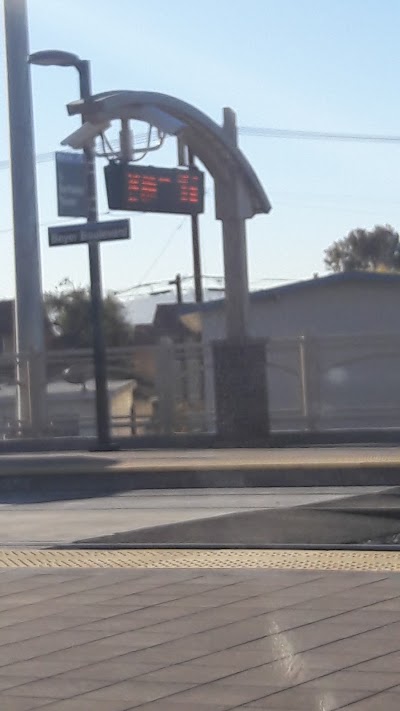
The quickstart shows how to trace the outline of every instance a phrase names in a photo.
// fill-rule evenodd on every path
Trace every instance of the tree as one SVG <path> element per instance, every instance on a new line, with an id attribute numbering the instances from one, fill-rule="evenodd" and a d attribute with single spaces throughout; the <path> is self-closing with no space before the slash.
<path id="1" fill-rule="evenodd" d="M 371 230 L 359 228 L 353 230 L 344 238 L 333 243 L 325 252 L 325 265 L 334 272 L 355 271 L 395 271 L 400 269 L 400 248 L 399 235 L 391 225 L 382 226 L 378 225 Z"/>
<path id="2" fill-rule="evenodd" d="M 64 280 L 55 291 L 45 294 L 45 306 L 48 319 L 51 325 L 52 334 L 49 346 L 56 349 L 69 349 L 90 348 L 92 344 L 92 325 L 90 292 L 88 288 L 76 287 L 68 280 Z M 126 318 L 122 302 L 114 295 L 108 294 L 103 302 L 105 338 L 107 346 L 113 347 L 130 345 L 133 341 L 134 328 Z"/>

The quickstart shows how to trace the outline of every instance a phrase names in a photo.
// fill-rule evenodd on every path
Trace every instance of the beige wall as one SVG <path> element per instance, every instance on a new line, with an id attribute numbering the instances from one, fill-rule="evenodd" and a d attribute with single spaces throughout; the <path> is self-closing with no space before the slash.
<path id="1" fill-rule="evenodd" d="M 133 400 L 133 388 L 132 384 L 128 384 L 120 388 L 119 392 L 114 392 L 110 398 L 110 413 L 112 418 L 117 418 L 121 417 L 125 419 L 130 417 L 130 413 Z M 112 432 L 114 436 L 131 436 L 131 429 L 125 422 L 124 426 L 114 426 Z"/>
<path id="2" fill-rule="evenodd" d="M 315 427 L 319 428 L 400 426 L 400 302 L 397 286 L 364 284 L 337 283 L 318 288 L 306 287 L 284 291 L 276 298 L 260 299 L 251 303 L 249 328 L 252 336 L 268 340 L 268 385 L 272 425 L 276 429 Z M 205 354 L 208 365 L 206 369 L 206 408 L 208 412 L 208 427 L 213 430 L 214 399 L 211 342 L 224 336 L 224 319 L 222 308 L 203 313 Z M 305 335 L 305 344 L 299 341 Z M 304 368 L 302 373 L 302 347 Z"/>

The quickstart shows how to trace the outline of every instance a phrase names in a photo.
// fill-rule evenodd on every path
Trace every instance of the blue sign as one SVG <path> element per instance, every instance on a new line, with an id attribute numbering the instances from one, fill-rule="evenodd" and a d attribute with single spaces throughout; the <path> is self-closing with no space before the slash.
<path id="1" fill-rule="evenodd" d="M 55 156 L 56 162 L 57 197 L 58 215 L 64 217 L 86 217 L 88 212 L 87 207 L 87 176 L 85 158 L 84 154 L 80 153 L 66 152 L 56 152 Z"/>

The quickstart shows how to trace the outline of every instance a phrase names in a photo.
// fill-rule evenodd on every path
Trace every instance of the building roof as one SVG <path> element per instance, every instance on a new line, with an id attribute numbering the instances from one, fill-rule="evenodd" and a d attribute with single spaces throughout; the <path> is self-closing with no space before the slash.
<path id="1" fill-rule="evenodd" d="M 342 272 L 286 284 L 271 288 L 250 292 L 250 300 L 253 302 L 269 299 L 273 299 L 278 296 L 293 293 L 307 289 L 312 289 L 317 290 L 335 285 L 360 284 L 367 284 L 372 287 L 379 286 L 398 286 L 400 289 L 400 274 L 394 273 L 366 272 L 359 271 L 355 272 Z M 178 305 L 180 315 L 200 310 L 205 311 L 217 309 L 224 304 L 225 298 L 206 302 L 200 305 L 195 303 Z"/>
<path id="2" fill-rule="evenodd" d="M 180 319 L 181 314 L 186 312 L 186 307 L 190 307 L 188 311 L 198 310 L 198 304 L 189 303 L 187 304 L 180 304 L 174 303 L 172 304 L 158 304 L 156 310 L 153 323 L 155 332 L 156 332 L 158 337 L 163 336 L 178 337 L 183 336 L 186 332 L 186 328 Z"/>
<path id="3" fill-rule="evenodd" d="M 95 381 L 91 380 L 87 381 L 85 390 L 81 384 L 74 384 L 61 380 L 48 382 L 46 390 L 47 396 L 51 400 L 76 400 L 78 401 L 95 399 Z M 107 384 L 109 393 L 111 397 L 127 389 L 133 390 L 136 386 L 136 381 L 132 380 L 109 380 Z M 0 401 L 11 399 L 12 401 L 16 396 L 16 384 L 2 384 L 0 387 Z"/>
<path id="4" fill-rule="evenodd" d="M 318 290 L 334 286 L 342 286 L 359 284 L 371 287 L 400 287 L 400 274 L 394 273 L 387 273 L 355 271 L 357 272 L 342 272 L 286 284 L 271 288 L 250 292 L 250 302 L 254 303 L 271 300 L 275 301 L 282 296 L 295 294 L 307 290 Z M 195 332 L 201 332 L 202 328 L 200 315 L 204 313 L 214 312 L 223 307 L 225 302 L 224 298 L 202 303 L 201 304 L 189 303 L 171 305 L 179 319 L 191 330 Z"/>

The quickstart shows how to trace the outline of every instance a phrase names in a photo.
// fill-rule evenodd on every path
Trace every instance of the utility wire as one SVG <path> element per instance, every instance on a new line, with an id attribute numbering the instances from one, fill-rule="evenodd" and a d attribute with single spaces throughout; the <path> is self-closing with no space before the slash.
<path id="1" fill-rule="evenodd" d="M 345 132 L 332 132 L 312 130 L 286 129 L 282 129 L 270 127 L 240 126 L 237 131 L 241 135 L 249 137 L 302 140 L 334 141 L 339 142 L 358 142 L 367 143 L 400 144 L 400 135 L 380 134 L 349 133 Z M 54 152 L 36 154 L 36 163 L 42 163 L 54 160 Z M 140 144 L 146 142 L 147 138 L 147 133 L 135 135 L 135 144 Z M 0 169 L 5 169 L 9 168 L 10 160 L 2 160 L 0 163 Z M 110 142 L 114 145 L 116 141 Z"/>
<path id="2" fill-rule="evenodd" d="M 48 162 L 52 162 L 55 158 L 55 152 L 37 153 L 35 159 L 37 164 L 42 163 Z M 148 133 L 143 133 L 135 135 L 134 141 L 135 145 L 137 144 L 141 145 L 146 143 L 148 139 Z M 0 160 L 0 170 L 6 169 L 10 167 L 10 160 Z M 119 141 L 116 139 L 111 141 L 111 146 L 119 148 Z"/>
<path id="3" fill-rule="evenodd" d="M 99 212 L 99 216 L 112 215 L 110 216 L 121 214 L 121 211 L 106 210 L 106 211 Z M 41 228 L 49 227 L 54 225 L 57 218 L 55 218 L 49 222 L 39 222 L 38 225 Z M 62 218 L 55 223 L 58 226 L 71 225 L 71 220 L 65 222 L 65 218 Z M 10 227 L 6 228 L 0 228 L 0 234 L 10 233 L 14 232 L 14 227 Z M 139 213 L 139 216 L 141 216 L 145 213 Z M 78 218 L 71 218 L 74 219 L 80 219 Z"/>
<path id="4" fill-rule="evenodd" d="M 161 280 L 148 282 L 141 282 L 139 283 L 118 291 L 114 291 L 115 295 L 122 295 L 142 289 L 147 288 L 169 284 L 170 279 L 165 279 Z M 214 281 L 223 282 L 226 278 L 223 276 L 212 276 L 202 275 L 202 280 Z M 181 279 L 182 282 L 190 281 L 194 282 L 194 275 L 190 276 L 182 276 Z"/>
<path id="5" fill-rule="evenodd" d="M 182 228 L 186 221 L 186 217 L 185 216 L 173 230 L 167 239 L 163 247 L 157 256 L 151 264 L 147 269 L 144 274 L 140 280 L 140 282 L 144 281 L 165 253 L 176 235 Z"/>
<path id="6" fill-rule="evenodd" d="M 163 280 L 160 280 L 148 282 L 141 282 L 121 290 L 115 291 L 113 293 L 120 296 L 126 296 L 142 289 L 147 289 L 164 285 L 168 285 L 170 281 L 168 278 Z M 276 283 L 280 282 L 285 283 L 293 280 L 293 277 L 268 277 L 264 278 L 258 279 L 250 281 L 250 285 L 259 285 L 266 282 L 271 283 Z M 223 275 L 214 276 L 202 275 L 202 280 L 207 281 L 216 282 L 220 285 L 224 284 L 225 278 Z M 181 278 L 182 282 L 194 282 L 194 275 L 190 276 L 182 276 Z"/>
<path id="7" fill-rule="evenodd" d="M 400 135 L 374 134 L 331 132 L 309 130 L 287 129 L 282 129 L 263 127 L 241 126 L 238 130 L 240 134 L 245 136 L 269 138 L 290 139 L 296 139 L 333 141 L 356 142 L 389 143 L 391 144 L 400 143 Z"/>

